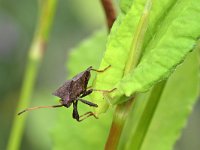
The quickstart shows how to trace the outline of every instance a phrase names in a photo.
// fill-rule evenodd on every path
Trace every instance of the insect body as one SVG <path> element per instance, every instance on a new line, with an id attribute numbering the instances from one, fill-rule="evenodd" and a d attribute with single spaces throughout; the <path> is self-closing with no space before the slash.
<path id="1" fill-rule="evenodd" d="M 78 101 L 80 101 L 83 103 L 93 107 L 98 107 L 98 105 L 89 101 L 82 99 L 84 97 L 90 94 L 94 91 L 110 92 L 114 90 L 109 91 L 103 90 L 99 90 L 89 89 L 87 88 L 88 82 L 90 78 L 91 74 L 90 72 L 93 71 L 99 72 L 103 72 L 110 67 L 111 66 L 109 66 L 102 70 L 97 70 L 92 68 L 92 66 L 89 67 L 89 68 L 73 77 L 72 79 L 67 81 L 52 94 L 61 98 L 60 100 L 61 105 L 46 106 L 42 106 L 30 108 L 28 108 L 18 113 L 18 115 L 19 115 L 27 111 L 36 109 L 41 108 L 52 108 L 61 107 L 63 106 L 68 108 L 69 107 L 73 104 L 73 112 L 72 114 L 73 118 L 77 120 L 77 121 L 81 121 L 85 119 L 90 116 L 95 116 L 93 117 L 97 118 L 93 112 L 88 112 L 84 114 L 81 116 L 79 116 L 78 109 L 77 110 Z"/>
<path id="2" fill-rule="evenodd" d="M 73 118 L 77 120 L 77 121 L 81 121 L 78 112 L 77 107 L 78 101 L 80 101 L 90 106 L 97 107 L 98 107 L 98 105 L 88 101 L 81 99 L 83 97 L 88 95 L 92 93 L 93 89 L 91 89 L 87 90 L 88 81 L 89 81 L 91 75 L 90 71 L 93 70 L 91 66 L 84 71 L 75 76 L 70 80 L 66 81 L 63 85 L 54 92 L 53 95 L 57 96 L 62 99 L 60 101 L 62 105 L 68 108 L 69 107 L 73 104 Z M 91 112 L 86 114 L 88 116 L 94 115 L 93 116 L 97 117 Z"/>
<path id="3" fill-rule="evenodd" d="M 54 92 L 53 95 L 57 96 L 61 98 L 61 104 L 63 104 L 63 106 L 68 107 L 78 98 L 80 97 L 84 97 L 83 95 L 87 96 L 85 95 L 91 94 L 87 92 L 87 88 L 88 82 L 90 78 L 90 72 L 92 68 L 93 67 L 89 67 L 89 68 L 82 72 L 77 75 L 70 80 L 66 81 L 63 85 Z"/>

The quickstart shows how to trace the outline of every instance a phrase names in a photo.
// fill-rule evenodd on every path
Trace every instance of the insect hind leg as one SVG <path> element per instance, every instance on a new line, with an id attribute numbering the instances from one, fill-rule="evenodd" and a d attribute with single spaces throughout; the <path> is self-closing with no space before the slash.
<path id="1" fill-rule="evenodd" d="M 90 112 L 87 112 L 79 117 L 82 118 L 78 120 L 81 121 L 82 121 L 91 116 L 94 116 L 97 120 L 98 118 L 93 112 L 89 111 Z"/>

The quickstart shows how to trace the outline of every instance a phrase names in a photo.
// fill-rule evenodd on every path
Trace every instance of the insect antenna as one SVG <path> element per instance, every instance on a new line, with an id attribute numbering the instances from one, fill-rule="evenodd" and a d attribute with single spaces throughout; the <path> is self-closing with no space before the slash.
<path id="1" fill-rule="evenodd" d="M 28 108 L 18 113 L 18 115 L 20 115 L 25 112 L 34 110 L 42 108 L 55 108 L 64 106 L 61 104 L 59 105 L 45 106 L 40 106 Z"/>

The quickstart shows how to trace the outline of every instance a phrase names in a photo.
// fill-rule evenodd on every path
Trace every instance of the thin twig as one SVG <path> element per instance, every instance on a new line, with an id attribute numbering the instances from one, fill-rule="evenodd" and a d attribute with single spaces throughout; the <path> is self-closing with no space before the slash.
<path id="1" fill-rule="evenodd" d="M 110 30 L 116 18 L 116 13 L 113 5 L 112 0 L 101 0 L 102 5 L 104 9 L 107 21 L 107 25 L 110 32 Z"/>

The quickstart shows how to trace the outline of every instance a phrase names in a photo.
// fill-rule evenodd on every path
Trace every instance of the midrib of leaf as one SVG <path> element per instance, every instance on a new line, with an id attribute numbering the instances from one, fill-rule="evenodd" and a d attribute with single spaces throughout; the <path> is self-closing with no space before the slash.
<path id="1" fill-rule="evenodd" d="M 125 75 L 131 71 L 131 70 L 135 68 L 138 63 L 142 53 L 142 48 L 144 37 L 145 34 L 148 26 L 148 20 L 150 13 L 152 2 L 151 0 L 147 0 L 144 10 L 143 14 L 138 25 L 138 27 L 134 36 L 132 44 L 130 50 L 130 54 L 125 67 L 124 74 Z"/>

